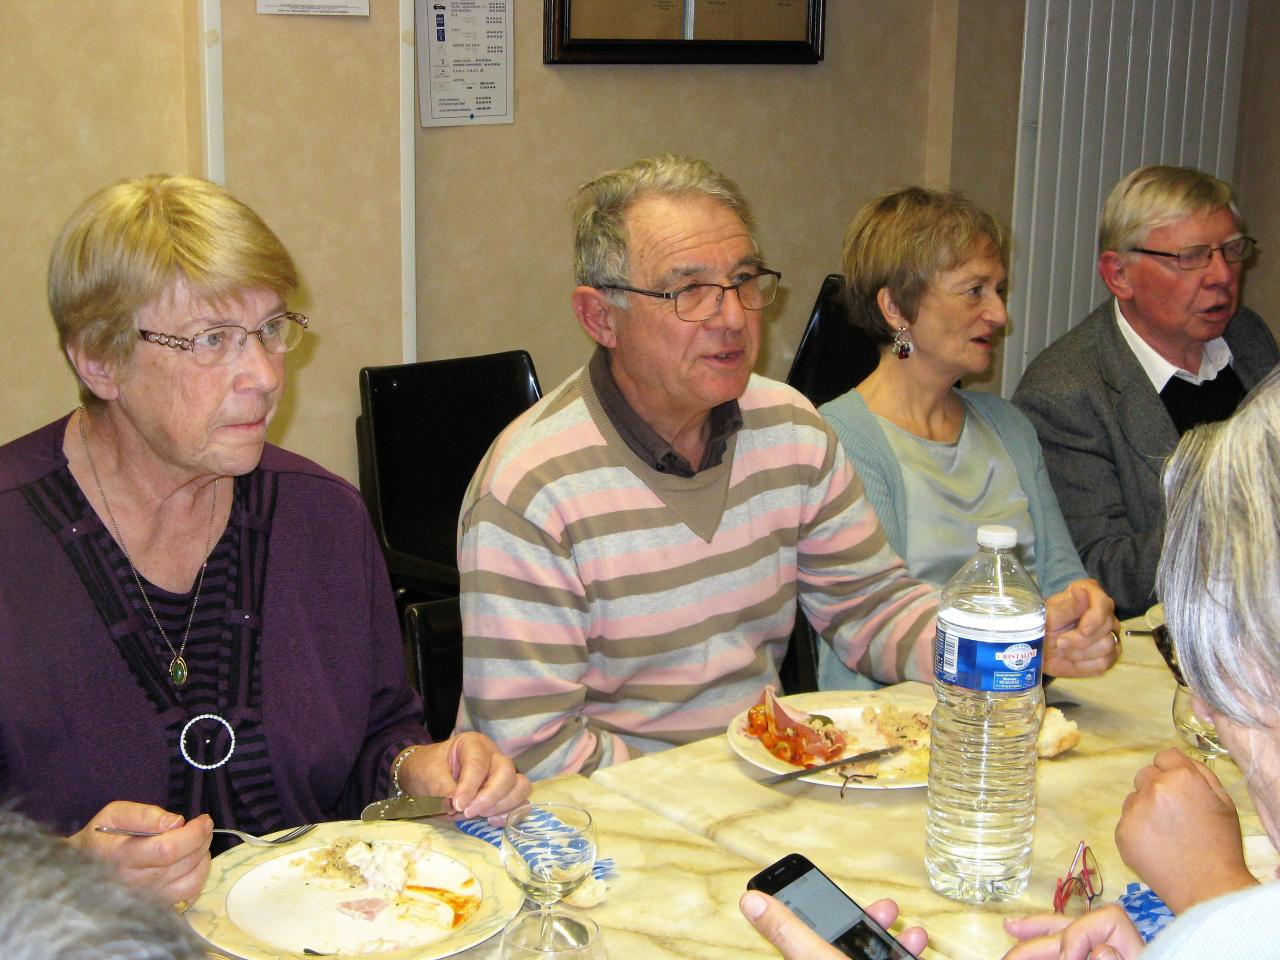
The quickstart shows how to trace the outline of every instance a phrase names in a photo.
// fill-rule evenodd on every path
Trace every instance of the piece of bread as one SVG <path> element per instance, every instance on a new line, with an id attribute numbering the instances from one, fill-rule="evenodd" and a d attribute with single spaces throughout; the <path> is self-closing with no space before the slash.
<path id="1" fill-rule="evenodd" d="M 1081 734 L 1075 721 L 1069 719 L 1056 707 L 1047 707 L 1037 741 L 1038 756 L 1042 758 L 1052 758 L 1076 746 L 1081 741 Z"/>

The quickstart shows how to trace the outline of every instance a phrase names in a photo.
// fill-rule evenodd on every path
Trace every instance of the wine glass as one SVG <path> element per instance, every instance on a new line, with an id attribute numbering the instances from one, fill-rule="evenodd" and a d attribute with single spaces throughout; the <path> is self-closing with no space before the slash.
<path id="1" fill-rule="evenodd" d="M 534 913 L 520 913 L 505 928 L 501 939 L 500 960 L 604 960 L 605 953 L 598 925 L 591 919 L 557 911 L 550 918 L 547 934 L 543 932 L 540 914 Z"/>
<path id="2" fill-rule="evenodd" d="M 1217 732 L 1213 725 L 1196 714 L 1193 708 L 1193 694 L 1186 686 L 1179 684 L 1176 688 L 1172 705 L 1172 716 L 1175 728 L 1182 739 L 1197 752 L 1203 763 L 1212 768 L 1214 758 L 1227 752 L 1220 742 Z"/>
<path id="3" fill-rule="evenodd" d="M 503 831 L 502 858 L 506 872 L 538 910 L 538 942 L 549 951 L 556 939 L 558 924 L 553 922 L 552 906 L 578 888 L 591 873 L 596 858 L 596 847 L 592 818 L 586 810 L 569 804 L 547 802 L 527 804 L 509 814 Z"/>

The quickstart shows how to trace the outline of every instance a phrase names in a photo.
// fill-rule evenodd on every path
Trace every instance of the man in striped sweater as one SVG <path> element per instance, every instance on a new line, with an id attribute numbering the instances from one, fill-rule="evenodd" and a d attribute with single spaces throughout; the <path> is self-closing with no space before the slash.
<path id="1" fill-rule="evenodd" d="M 465 651 L 460 729 L 482 729 L 532 778 L 583 772 L 720 732 L 777 677 L 799 600 L 812 623 L 846 663 L 881 682 L 931 678 L 936 592 L 910 578 L 886 539 L 834 434 L 809 403 L 790 387 L 752 374 L 760 346 L 762 310 L 774 300 L 779 274 L 765 268 L 750 229 L 750 213 L 736 186 L 699 160 L 662 156 L 602 175 L 579 189 L 575 202 L 575 316 L 598 347 L 590 362 L 505 429 L 474 476 L 461 510 L 459 547 Z"/>

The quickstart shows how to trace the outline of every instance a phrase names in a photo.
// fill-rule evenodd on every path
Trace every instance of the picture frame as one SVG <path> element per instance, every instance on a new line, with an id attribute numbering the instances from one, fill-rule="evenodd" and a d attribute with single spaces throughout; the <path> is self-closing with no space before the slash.
<path id="1" fill-rule="evenodd" d="M 826 0 L 603 0 L 544 0 L 544 64 L 734 63 L 816 64 L 823 59 Z"/>

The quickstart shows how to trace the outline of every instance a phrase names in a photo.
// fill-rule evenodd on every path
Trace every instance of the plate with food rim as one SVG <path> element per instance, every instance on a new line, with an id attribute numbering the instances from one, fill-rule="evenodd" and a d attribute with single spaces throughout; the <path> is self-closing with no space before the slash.
<path id="1" fill-rule="evenodd" d="M 303 960 L 320 954 L 343 958 L 377 957 L 381 960 L 437 960 L 471 947 L 498 933 L 522 905 L 523 896 L 504 871 L 498 849 L 445 824 L 404 821 L 338 821 L 322 824 L 297 842 L 278 847 L 253 847 L 243 843 L 214 858 L 204 891 L 185 914 L 194 930 L 219 949 L 246 960 Z M 393 882 L 403 876 L 403 890 L 397 894 L 369 885 L 340 853 L 346 846 L 367 844 L 366 855 L 375 858 L 375 872 Z"/>
<path id="2" fill-rule="evenodd" d="M 779 698 L 781 703 L 792 709 L 829 717 L 847 738 L 846 756 L 899 743 L 890 730 L 905 729 L 910 742 L 903 751 L 882 761 L 859 765 L 859 771 L 876 774 L 873 779 L 848 781 L 848 789 L 898 789 L 922 787 L 927 784 L 929 719 L 933 704 L 932 692 L 926 684 L 906 683 L 875 690 L 833 690 L 791 695 Z M 747 711 L 742 711 L 728 726 L 726 735 L 731 748 L 746 761 L 769 773 L 792 773 L 800 767 L 776 757 L 755 737 L 748 733 Z M 796 778 L 805 782 L 838 787 L 845 785 L 845 777 L 835 768 Z"/>

